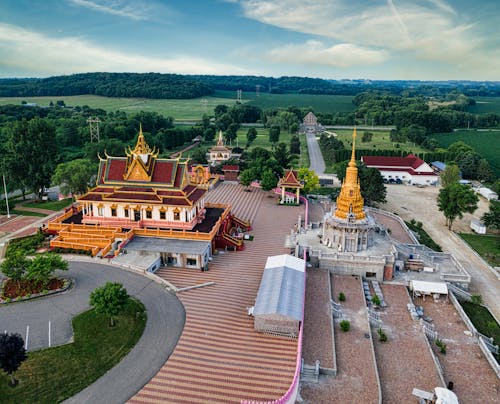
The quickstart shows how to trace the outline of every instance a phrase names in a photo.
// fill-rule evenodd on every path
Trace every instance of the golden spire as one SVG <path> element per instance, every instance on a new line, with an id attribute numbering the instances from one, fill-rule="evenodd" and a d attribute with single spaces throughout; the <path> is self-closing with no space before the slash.
<path id="1" fill-rule="evenodd" d="M 220 130 L 219 133 L 218 139 L 217 146 L 224 146 L 224 142 L 222 130 Z"/>
<path id="2" fill-rule="evenodd" d="M 138 136 L 137 142 L 134 148 L 135 149 L 128 148 L 128 152 L 126 149 L 126 153 L 128 156 L 147 155 L 151 155 L 155 157 L 158 155 L 158 150 L 152 149 L 149 146 L 146 142 L 142 130 L 142 123 L 140 123 L 139 135 Z"/>
<path id="3" fill-rule="evenodd" d="M 366 218 L 363 209 L 364 201 L 361 195 L 359 182 L 358 171 L 356 164 L 355 151 L 356 127 L 354 127 L 351 159 L 346 170 L 346 175 L 339 195 L 337 199 L 337 205 L 335 213 L 335 216 L 342 219 L 347 219 L 352 218 L 356 220 Z"/>

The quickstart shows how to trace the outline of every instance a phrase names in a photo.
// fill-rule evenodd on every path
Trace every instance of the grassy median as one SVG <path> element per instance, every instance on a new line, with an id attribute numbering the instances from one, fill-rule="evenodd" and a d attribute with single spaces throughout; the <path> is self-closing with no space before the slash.
<path id="1" fill-rule="evenodd" d="M 139 301 L 130 298 L 124 311 L 116 317 L 116 323 L 115 327 L 109 327 L 109 318 L 90 310 L 79 315 L 73 319 L 74 343 L 62 346 L 40 350 L 30 353 L 27 359 L 15 374 L 20 383 L 14 389 L 8 385 L 8 376 L 0 370 L 0 403 L 11 403 L 60 402 L 74 395 L 92 383 L 114 366 L 132 349 L 142 335 L 146 322 L 146 315 L 144 307 Z"/>

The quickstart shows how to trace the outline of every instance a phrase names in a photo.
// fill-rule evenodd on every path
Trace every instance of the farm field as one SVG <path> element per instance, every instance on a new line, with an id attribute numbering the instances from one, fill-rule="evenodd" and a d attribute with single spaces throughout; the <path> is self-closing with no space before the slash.
<path id="1" fill-rule="evenodd" d="M 213 110 L 216 105 L 223 104 L 230 106 L 236 104 L 234 99 L 207 96 L 203 98 L 207 100 L 206 106 L 201 102 L 202 98 L 189 99 L 153 99 L 123 98 L 105 97 L 93 95 L 81 95 L 77 96 L 60 96 L 38 97 L 0 97 L 0 105 L 15 104 L 19 105 L 23 100 L 29 103 L 36 103 L 41 106 L 48 106 L 52 100 L 53 104 L 58 100 L 63 100 L 67 106 L 80 106 L 87 105 L 93 108 L 100 108 L 109 112 L 119 110 L 131 113 L 142 111 L 156 112 L 166 116 L 171 116 L 178 120 L 199 120 L 204 113 L 213 114 Z"/>
<path id="2" fill-rule="evenodd" d="M 371 142 L 362 142 L 361 140 L 364 130 L 358 130 L 358 134 L 356 142 L 356 149 L 368 149 L 401 150 L 410 153 L 410 152 L 415 153 L 426 152 L 427 150 L 418 145 L 414 145 L 412 142 L 400 143 L 399 149 L 395 147 L 395 143 L 390 141 L 390 135 L 389 131 L 372 131 L 373 134 Z M 351 148 L 352 144 L 352 129 L 344 130 L 345 129 L 336 130 L 328 130 L 327 133 L 334 133 L 337 135 L 337 139 L 341 140 L 346 148 Z"/>
<path id="3" fill-rule="evenodd" d="M 475 105 L 471 106 L 467 109 L 467 112 L 479 114 L 491 113 L 495 113 L 500 114 L 500 97 L 473 97 L 477 103 Z"/>
<path id="4" fill-rule="evenodd" d="M 496 175 L 500 177 L 500 130 L 460 130 L 450 133 L 432 134 L 431 137 L 435 138 L 442 147 L 447 147 L 451 144 L 458 141 L 462 141 L 472 147 L 483 157 L 489 162 Z"/>

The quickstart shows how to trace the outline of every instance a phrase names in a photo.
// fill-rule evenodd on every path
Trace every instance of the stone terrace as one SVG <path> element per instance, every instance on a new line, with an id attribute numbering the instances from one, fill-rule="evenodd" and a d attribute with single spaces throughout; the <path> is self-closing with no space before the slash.
<path id="1" fill-rule="evenodd" d="M 313 269 L 308 269 L 306 280 L 306 295 L 304 319 L 303 356 L 306 365 L 314 365 L 316 360 L 320 360 L 320 366 L 326 368 L 333 368 L 333 340 L 331 324 L 331 318 L 332 314 L 330 306 L 329 279 L 329 274 L 327 270 Z"/>
<path id="2" fill-rule="evenodd" d="M 416 398 L 411 394 L 414 387 L 431 392 L 434 388 L 442 385 L 430 352 L 425 340 L 425 336 L 418 321 L 412 321 L 406 305 L 411 302 L 404 286 L 398 285 L 381 285 L 383 295 L 388 307 L 381 313 L 380 317 L 383 322 L 383 328 L 388 337 L 388 341 L 381 344 L 374 329 L 374 341 L 376 357 L 382 386 L 382 393 L 383 401 L 389 403 L 399 403 L 416 402 Z"/>
<path id="3" fill-rule="evenodd" d="M 397 241 L 404 243 L 408 243 L 413 244 L 414 242 L 408 234 L 405 228 L 401 224 L 398 220 L 390 216 L 379 213 L 372 210 L 371 214 L 377 222 L 384 226 L 386 229 L 390 229 L 391 233 L 390 236 Z"/>
<path id="4" fill-rule="evenodd" d="M 247 308 L 254 304 L 267 256 L 286 253 L 284 246 L 285 236 L 296 222 L 298 214 L 303 214 L 303 207 L 285 207 L 277 206 L 275 197 L 268 199 L 263 191 L 244 192 L 240 186 L 222 184 L 214 191 L 224 193 L 230 188 L 226 201 L 212 200 L 232 203 L 234 212 L 244 219 L 250 219 L 256 214 L 253 224 L 254 241 L 248 241 L 244 251 L 221 254 L 215 257 L 207 273 L 187 269 L 169 268 L 157 273 L 177 286 L 193 285 L 214 281 L 215 285 L 187 291 L 178 294 L 186 310 L 186 323 L 181 337 L 172 355 L 159 372 L 138 394 L 131 399 L 132 403 L 158 402 L 187 403 L 239 402 L 243 399 L 258 400 L 271 400 L 280 398 L 288 389 L 292 382 L 296 364 L 297 340 L 271 336 L 254 331 L 252 318 L 247 315 Z"/>
<path id="5" fill-rule="evenodd" d="M 500 403 L 500 382 L 491 368 L 479 347 L 475 337 L 464 334 L 467 329 L 453 305 L 442 300 L 435 302 L 429 297 L 425 302 L 420 298 L 416 298 L 414 304 L 423 306 L 425 315 L 432 318 L 439 338 L 447 344 L 447 351 L 446 355 L 438 353 L 438 348 L 433 344 L 433 348 L 443 368 L 446 384 L 451 380 L 454 384 L 453 391 L 457 394 L 459 401 L 465 403 Z"/>
<path id="6" fill-rule="evenodd" d="M 349 276 L 331 275 L 332 295 L 335 301 L 340 292 L 344 292 L 346 299 L 342 304 L 343 313 L 351 323 L 351 328 L 349 332 L 341 332 L 337 318 L 335 324 L 335 346 L 337 362 L 337 377 L 327 376 L 321 378 L 319 384 L 307 384 L 302 386 L 301 395 L 305 403 L 378 403 L 378 394 L 377 379 L 370 340 L 364 336 L 369 330 L 364 296 L 359 278 Z M 329 343 L 325 337 L 323 343 Z"/>

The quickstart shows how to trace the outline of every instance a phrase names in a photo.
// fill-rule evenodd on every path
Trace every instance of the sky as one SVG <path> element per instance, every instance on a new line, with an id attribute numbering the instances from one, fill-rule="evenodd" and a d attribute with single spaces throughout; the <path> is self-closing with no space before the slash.
<path id="1" fill-rule="evenodd" d="M 332 79 L 427 80 L 500 80 L 500 8 L 496 0 L 186 0 L 0 0 L 0 77 L 41 77 L 86 72 L 151 72 L 189 74 L 288 76 L 302 76 Z"/>

